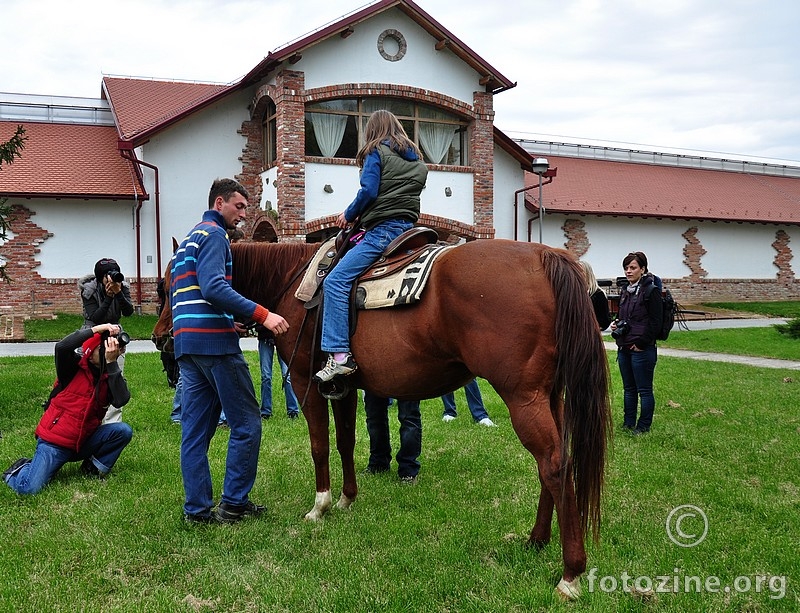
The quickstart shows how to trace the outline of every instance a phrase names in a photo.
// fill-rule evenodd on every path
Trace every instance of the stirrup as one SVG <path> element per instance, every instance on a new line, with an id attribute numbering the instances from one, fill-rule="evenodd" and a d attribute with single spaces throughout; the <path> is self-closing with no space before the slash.
<path id="1" fill-rule="evenodd" d="M 339 400 L 347 396 L 351 391 L 351 387 L 346 381 L 345 377 L 337 376 L 331 380 L 318 383 L 318 391 L 323 397 L 329 400 Z"/>

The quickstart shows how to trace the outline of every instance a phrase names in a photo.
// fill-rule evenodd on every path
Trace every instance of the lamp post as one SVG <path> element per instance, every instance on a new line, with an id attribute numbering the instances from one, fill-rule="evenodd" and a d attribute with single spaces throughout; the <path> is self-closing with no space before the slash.
<path id="1" fill-rule="evenodd" d="M 532 166 L 533 172 L 538 175 L 539 179 L 539 243 L 542 244 L 542 237 L 543 219 L 545 211 L 542 198 L 542 183 L 544 174 L 549 170 L 549 161 L 545 158 L 534 158 Z"/>

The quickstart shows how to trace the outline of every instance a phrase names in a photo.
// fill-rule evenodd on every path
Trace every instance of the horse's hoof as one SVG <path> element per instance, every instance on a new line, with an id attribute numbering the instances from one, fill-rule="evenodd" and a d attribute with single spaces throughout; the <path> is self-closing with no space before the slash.
<path id="1" fill-rule="evenodd" d="M 563 578 L 561 579 L 555 589 L 555 591 L 559 598 L 565 601 L 572 601 L 577 600 L 580 596 L 581 589 L 580 586 L 580 577 L 577 577 L 570 582 L 568 582 Z"/>
<path id="2" fill-rule="evenodd" d="M 342 494 L 339 500 L 336 505 L 337 509 L 344 510 L 346 511 L 351 509 L 351 507 L 355 499 Z"/>
<path id="3" fill-rule="evenodd" d="M 317 521 L 321 519 L 330 508 L 332 501 L 330 491 L 316 492 L 314 507 L 303 517 L 307 521 Z"/>

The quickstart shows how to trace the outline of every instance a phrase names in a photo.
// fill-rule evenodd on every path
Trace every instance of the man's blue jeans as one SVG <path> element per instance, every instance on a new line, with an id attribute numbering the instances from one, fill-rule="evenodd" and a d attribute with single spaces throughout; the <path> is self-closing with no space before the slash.
<path id="1" fill-rule="evenodd" d="M 464 388 L 466 394 L 467 404 L 475 422 L 489 417 L 484 405 L 478 384 L 475 378 L 464 386 Z M 444 407 L 443 415 L 450 415 L 456 418 L 457 414 L 454 393 L 452 392 L 441 396 Z"/>
<path id="2" fill-rule="evenodd" d="M 654 370 L 657 362 L 657 347 L 653 345 L 641 351 L 632 351 L 628 349 L 618 349 L 617 359 L 623 384 L 624 396 L 624 427 L 635 428 L 646 432 L 651 428 L 655 405 L 653 389 Z M 641 412 L 637 424 L 637 402 L 641 398 Z"/>
<path id="3" fill-rule="evenodd" d="M 175 393 L 173 399 L 173 408 L 170 417 L 172 421 L 179 422 L 181 418 L 182 396 L 183 386 L 181 377 L 179 373 L 175 389 Z"/>
<path id="4" fill-rule="evenodd" d="M 220 501 L 233 505 L 245 505 L 255 481 L 261 438 L 261 417 L 249 369 L 242 353 L 217 356 L 184 354 L 179 359 L 183 384 L 183 402 L 181 420 L 181 468 L 185 492 L 184 513 L 207 516 L 214 504 L 208 454 L 209 445 L 216 431 L 220 414 L 223 409 L 230 429 L 222 496 Z"/>
<path id="5" fill-rule="evenodd" d="M 131 426 L 123 422 L 114 422 L 101 425 L 84 443 L 79 452 L 56 445 L 37 438 L 37 447 L 31 462 L 8 480 L 8 485 L 19 494 L 37 494 L 67 462 L 90 460 L 102 475 L 107 474 L 116 462 L 125 446 L 130 442 L 133 432 Z"/>
<path id="6" fill-rule="evenodd" d="M 391 449 L 388 413 L 389 399 L 377 396 L 365 390 L 364 399 L 367 429 L 370 441 L 370 456 L 368 467 L 376 472 L 388 471 L 391 460 Z M 396 457 L 399 477 L 416 477 L 420 468 L 419 457 L 421 453 L 422 431 L 419 401 L 398 401 L 398 420 L 400 424 L 400 448 Z"/>
<path id="7" fill-rule="evenodd" d="M 261 378 L 261 415 L 269 418 L 272 414 L 272 382 L 273 356 L 275 352 L 274 342 L 269 340 L 259 340 L 258 344 Z M 278 355 L 278 360 L 282 375 L 285 379 L 283 390 L 286 401 L 287 416 L 297 416 L 299 412 L 299 403 L 291 385 L 291 380 L 287 375 L 288 367 Z"/>
<path id="8" fill-rule="evenodd" d="M 350 248 L 323 281 L 323 309 L 321 349 L 327 353 L 350 352 L 349 323 L 349 297 L 354 282 L 370 265 L 376 261 L 391 242 L 405 231 L 413 227 L 413 223 L 400 220 L 387 220 L 366 232 L 362 241 Z"/>

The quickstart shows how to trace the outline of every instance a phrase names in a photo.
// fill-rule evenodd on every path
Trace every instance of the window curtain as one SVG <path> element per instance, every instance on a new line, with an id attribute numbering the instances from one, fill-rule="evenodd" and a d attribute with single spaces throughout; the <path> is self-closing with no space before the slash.
<path id="1" fill-rule="evenodd" d="M 457 127 L 451 124 L 424 122 L 420 120 L 419 127 L 419 138 L 421 147 L 432 163 L 437 164 L 442 163 L 447 154 Z M 440 119 L 449 118 L 448 116 L 438 113 L 432 113 L 435 119 Z"/>
<path id="2" fill-rule="evenodd" d="M 342 115 L 315 113 L 307 113 L 312 124 L 315 136 L 321 152 L 324 157 L 334 157 L 342 142 L 343 136 L 346 128 L 347 116 Z"/>

